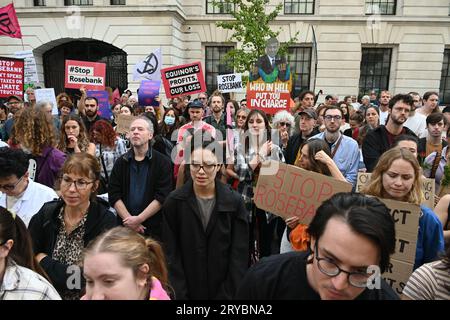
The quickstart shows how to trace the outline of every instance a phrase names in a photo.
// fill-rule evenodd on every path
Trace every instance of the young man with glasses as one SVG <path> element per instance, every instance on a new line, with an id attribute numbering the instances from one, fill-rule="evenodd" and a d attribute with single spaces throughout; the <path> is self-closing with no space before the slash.
<path id="1" fill-rule="evenodd" d="M 344 135 L 340 131 L 341 121 L 343 118 L 343 113 L 342 109 L 336 106 L 326 107 L 324 113 L 324 117 L 325 131 L 310 138 L 313 139 L 315 138 L 324 140 L 330 147 L 332 157 L 337 166 L 347 181 L 355 187 L 357 179 L 358 167 L 360 158 L 360 154 L 358 144 L 354 139 Z"/>
<path id="2" fill-rule="evenodd" d="M 249 242 L 248 213 L 245 208 L 243 198 L 216 177 L 222 166 L 221 156 L 222 148 L 211 136 L 207 131 L 202 130 L 193 135 L 190 145 L 186 149 L 190 171 L 191 179 L 181 187 L 170 194 L 163 206 L 163 236 L 162 240 L 167 258 L 169 271 L 169 281 L 175 292 L 176 300 L 211 300 L 215 299 L 228 300 L 234 296 L 236 289 L 248 267 L 248 248 Z"/>
<path id="3" fill-rule="evenodd" d="M 406 127 L 404 125 L 409 116 L 410 112 L 413 107 L 413 98 L 408 94 L 396 94 L 389 102 L 389 111 L 390 113 L 387 119 L 386 125 L 381 124 L 380 126 L 368 132 L 363 142 L 362 147 L 363 157 L 367 172 L 372 172 L 380 156 L 392 146 L 396 137 L 402 134 L 406 134 L 416 136 L 413 131 Z"/>
<path id="4" fill-rule="evenodd" d="M 269 300 L 398 300 L 399 298 L 388 284 L 381 278 L 381 274 L 387 270 L 390 264 L 390 256 L 395 250 L 395 223 L 386 206 L 376 198 L 366 196 L 356 193 L 338 193 L 327 200 L 318 208 L 315 216 L 308 227 L 309 240 L 309 250 L 304 252 L 293 252 L 269 257 L 252 267 L 247 273 L 239 288 L 235 299 Z"/>
<path id="5" fill-rule="evenodd" d="M 37 183 L 30 179 L 28 170 L 29 164 L 27 155 L 20 149 L 11 149 L 7 147 L 2 147 L 0 151 L 0 206 L 5 208 L 10 211 L 15 213 L 22 219 L 27 227 L 32 217 L 40 210 L 44 203 L 59 198 L 54 190 L 44 185 Z"/>

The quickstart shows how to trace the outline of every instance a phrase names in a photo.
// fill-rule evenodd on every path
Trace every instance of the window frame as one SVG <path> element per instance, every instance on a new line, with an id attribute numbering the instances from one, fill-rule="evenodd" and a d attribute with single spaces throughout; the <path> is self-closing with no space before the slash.
<path id="1" fill-rule="evenodd" d="M 235 4 L 231 4 L 233 8 L 225 9 L 224 12 L 220 12 L 220 10 L 221 9 L 213 5 L 213 0 L 205 0 L 205 14 L 229 14 L 233 11 L 235 10 L 234 5 Z M 215 1 L 223 3 L 225 1 L 223 0 L 217 0 Z M 214 12 L 209 12 L 209 8 L 211 7 L 213 11 Z M 219 12 L 216 12 L 217 9 Z M 226 11 L 229 10 L 231 11 Z"/>
<path id="2" fill-rule="evenodd" d="M 397 12 L 397 0 L 365 0 L 365 15 L 390 15 L 395 16 Z M 368 12 L 369 6 L 371 6 L 376 5 L 376 4 L 380 5 L 377 7 L 381 8 L 381 4 L 390 5 L 388 4 L 393 4 L 392 13 L 387 12 L 387 8 L 385 12 Z"/>
<path id="3" fill-rule="evenodd" d="M 370 93 L 370 91 L 374 90 L 378 93 L 384 90 L 389 90 L 389 87 L 393 70 L 392 69 L 394 49 L 391 47 L 363 47 L 361 52 L 360 75 L 358 85 L 358 93 L 359 97 Z M 370 60 L 370 55 L 374 56 L 381 51 L 385 51 L 383 53 L 383 59 L 381 60 L 381 73 L 379 76 L 376 71 L 380 69 L 375 63 L 370 63 L 375 61 L 374 59 Z M 370 79 L 368 70 L 372 70 L 371 82 L 372 80 L 372 86 L 366 86 Z M 369 52 L 365 55 L 369 55 L 369 60 L 364 62 L 365 50 L 370 50 L 373 52 Z M 389 54 L 388 56 L 389 62 L 385 62 L 385 55 L 387 51 Z M 387 74 L 382 71 L 387 69 L 383 65 L 388 63 L 388 70 Z M 379 79 L 379 88 L 375 86 L 375 79 Z M 385 76 L 386 86 L 382 87 L 381 83 L 383 80 Z M 362 71 L 367 70 L 367 73 Z M 373 65 L 372 69 L 369 68 Z M 362 81 L 364 82 L 362 86 Z"/>
<path id="4" fill-rule="evenodd" d="M 288 48 L 288 52 L 287 56 L 289 65 L 291 69 L 292 79 L 292 86 L 291 95 L 294 97 L 298 96 L 301 92 L 306 90 L 310 90 L 311 86 L 311 82 L 313 75 L 313 45 L 293 45 Z M 309 60 L 305 59 L 301 60 L 292 60 L 291 57 L 293 55 L 298 56 L 301 52 L 293 52 L 296 50 L 302 50 L 301 56 L 304 56 L 306 50 L 309 50 Z M 304 82 L 305 86 L 300 86 L 300 89 L 298 90 L 295 89 L 296 80 L 300 76 L 301 80 L 303 75 L 303 78 L 305 74 L 307 74 L 308 79 Z M 308 73 L 298 73 L 296 69 L 296 64 L 300 62 L 301 64 L 300 69 L 304 64 L 308 64 L 309 71 Z"/>
<path id="5" fill-rule="evenodd" d="M 444 51 L 443 58 L 443 62 L 441 72 L 441 76 L 439 90 L 439 99 L 440 105 L 446 105 L 446 106 L 450 105 L 450 97 L 449 98 L 448 100 L 445 100 L 445 91 L 449 92 L 449 97 L 450 95 L 450 52 L 450 48 L 445 48 Z M 449 82 L 448 86 L 447 87 L 446 83 Z"/>
<path id="6" fill-rule="evenodd" d="M 205 78 L 205 82 L 208 94 L 209 95 L 217 89 L 217 75 L 225 74 L 234 73 L 234 70 L 229 67 L 224 63 L 223 64 L 226 70 L 223 72 L 220 71 L 220 66 L 222 57 L 226 54 L 227 51 L 221 54 L 219 50 L 219 57 L 214 57 L 215 52 L 214 51 L 211 53 L 212 59 L 208 59 L 209 54 L 209 50 L 214 50 L 220 48 L 224 48 L 230 50 L 234 49 L 236 45 L 230 44 L 215 44 L 209 43 L 204 45 L 204 50 L 205 54 L 204 58 L 205 68 L 205 72 L 204 76 Z M 217 73 L 214 69 L 214 61 L 217 61 Z M 213 71 L 208 71 L 209 66 L 212 61 Z M 209 75 L 212 75 L 212 83 L 208 82 Z"/>

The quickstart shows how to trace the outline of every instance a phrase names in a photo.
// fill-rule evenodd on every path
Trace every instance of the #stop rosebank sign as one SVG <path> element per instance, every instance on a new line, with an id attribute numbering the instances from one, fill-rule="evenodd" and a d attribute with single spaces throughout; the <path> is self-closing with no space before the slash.
<path id="1" fill-rule="evenodd" d="M 192 94 L 198 93 L 206 91 L 206 87 L 200 62 L 196 62 L 194 63 L 188 64 L 172 67 L 161 69 L 161 78 L 163 82 L 165 93 L 168 98 L 172 98 L 183 95 Z"/>
<path id="2" fill-rule="evenodd" d="M 12 95 L 23 97 L 24 79 L 24 60 L 22 59 L 9 58 L 5 57 L 0 57 L 0 97 L 3 98 Z"/>
<path id="3" fill-rule="evenodd" d="M 65 62 L 65 88 L 79 89 L 79 88 L 83 87 L 89 90 L 105 90 L 106 63 L 99 63 L 83 61 L 67 60 Z"/>

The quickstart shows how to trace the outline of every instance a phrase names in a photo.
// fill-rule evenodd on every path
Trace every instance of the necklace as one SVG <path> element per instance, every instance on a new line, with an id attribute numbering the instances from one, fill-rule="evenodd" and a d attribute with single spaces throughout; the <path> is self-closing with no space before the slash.
<path id="1" fill-rule="evenodd" d="M 80 222 L 84 218 L 88 211 L 90 204 L 90 202 L 89 202 L 87 207 L 82 214 L 81 217 L 82 218 L 78 217 L 73 220 L 70 219 L 68 214 L 64 211 L 66 210 L 64 208 L 63 217 L 65 226 L 68 232 L 69 233 L 73 231 L 77 226 Z"/>

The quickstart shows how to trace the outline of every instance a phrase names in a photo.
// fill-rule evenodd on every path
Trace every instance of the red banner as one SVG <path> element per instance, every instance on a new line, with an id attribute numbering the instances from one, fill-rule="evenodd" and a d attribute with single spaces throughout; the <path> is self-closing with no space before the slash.
<path id="1" fill-rule="evenodd" d="M 206 87 L 200 62 L 196 62 L 194 63 L 188 64 L 172 67 L 161 69 L 161 76 L 165 90 L 165 93 L 168 98 L 173 98 L 175 97 L 189 94 L 189 95 L 206 91 Z"/>
<path id="2" fill-rule="evenodd" d="M 11 95 L 15 95 L 23 97 L 24 81 L 24 60 L 12 58 L 0 57 L 0 97 L 7 97 Z"/>
<path id="3" fill-rule="evenodd" d="M 22 38 L 22 36 L 20 27 L 14 6 L 12 3 L 4 7 L 0 8 L 0 35 L 4 35 L 13 38 Z"/>
<path id="4" fill-rule="evenodd" d="M 261 82 L 259 83 L 249 83 L 247 86 L 247 107 L 250 109 L 257 109 L 263 111 L 267 114 L 274 114 L 279 111 L 284 110 L 289 110 L 291 102 L 290 92 L 286 91 L 277 91 L 275 84 Z"/>
<path id="5" fill-rule="evenodd" d="M 105 90 L 106 63 L 97 63 L 84 61 L 66 60 L 65 63 L 65 88 L 78 89 L 83 86 L 89 90 Z"/>

